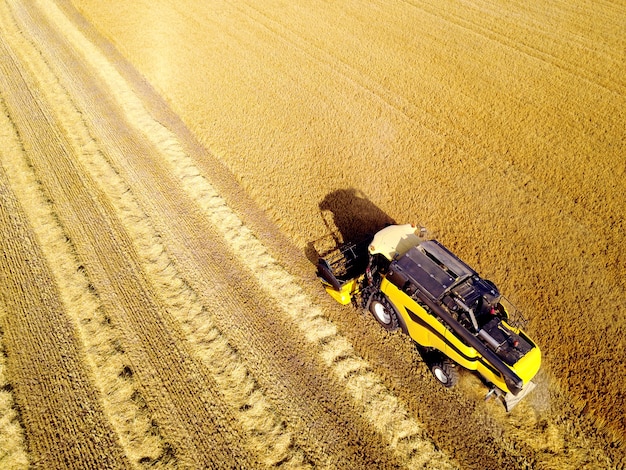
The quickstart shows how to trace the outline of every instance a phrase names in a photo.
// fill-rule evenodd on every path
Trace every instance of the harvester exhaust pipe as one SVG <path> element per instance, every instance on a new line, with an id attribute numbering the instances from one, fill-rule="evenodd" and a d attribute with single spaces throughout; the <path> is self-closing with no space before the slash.
<path id="1" fill-rule="evenodd" d="M 466 311 L 467 311 L 469 315 L 475 330 L 480 337 L 483 338 L 496 352 L 502 345 L 496 341 L 488 332 L 483 329 L 480 329 L 475 316 L 473 309 L 469 308 L 466 304 L 459 299 L 458 298 L 454 298 L 455 303 L 460 307 Z"/>
<path id="2" fill-rule="evenodd" d="M 459 299 L 455 297 L 454 300 L 461 308 L 468 312 L 469 315 L 475 330 L 475 331 L 479 332 L 479 327 L 474 313 L 472 309 Z"/>
<path id="3" fill-rule="evenodd" d="M 488 332 L 483 329 L 482 329 L 478 331 L 478 335 L 482 338 L 493 347 L 496 352 L 500 347 L 502 345 L 496 341 Z"/>

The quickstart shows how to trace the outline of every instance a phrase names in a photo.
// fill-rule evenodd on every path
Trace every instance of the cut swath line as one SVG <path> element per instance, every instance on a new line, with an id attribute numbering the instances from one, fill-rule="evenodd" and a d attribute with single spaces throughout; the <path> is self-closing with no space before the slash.
<path id="1" fill-rule="evenodd" d="M 83 50 L 83 56 L 108 85 L 113 96 L 126 111 L 130 121 L 153 141 L 180 180 L 185 191 L 201 206 L 209 220 L 218 229 L 241 260 L 259 280 L 261 286 L 271 285 L 274 290 L 267 290 L 288 317 L 294 320 L 308 341 L 316 347 L 321 357 L 354 399 L 372 425 L 386 440 L 398 456 L 412 466 L 430 466 L 434 468 L 451 468 L 456 466 L 445 454 L 437 450 L 420 425 L 409 414 L 406 408 L 384 385 L 381 378 L 372 372 L 367 362 L 358 356 L 350 342 L 338 334 L 335 325 L 324 317 L 321 309 L 313 305 L 292 276 L 271 256 L 263 245 L 228 206 L 194 164 L 192 158 L 186 154 L 175 135 L 153 119 L 129 85 L 97 48 L 84 37 L 52 2 L 39 1 L 42 10 L 66 35 L 75 45 Z M 281 292 L 281 297 L 276 296 L 275 292 Z"/>
<path id="2" fill-rule="evenodd" d="M 2 336 L 0 332 L 0 468 L 5 468 L 15 470 L 20 470 L 29 468 L 29 463 L 24 436 L 24 429 L 21 427 L 9 383 L 6 376 L 6 360 L 2 343 Z M 0 304 L 0 325 L 7 313 Z"/>
<path id="3" fill-rule="evenodd" d="M 182 279 L 146 215 L 135 200 L 132 191 L 113 169 L 101 154 L 95 153 L 84 164 L 106 194 L 132 238 L 146 273 L 172 316 L 181 326 L 190 345 L 218 385 L 219 389 L 245 430 L 250 433 L 252 450 L 257 451 L 266 465 L 273 465 L 277 462 L 302 462 L 302 454 L 292 446 L 291 434 L 285 432 L 282 420 L 259 389 L 240 356 L 215 325 L 212 316 L 204 307 L 193 290 Z"/>
<path id="4" fill-rule="evenodd" d="M 164 445 L 154 427 L 152 418 L 145 407 L 140 406 L 141 399 L 132 378 L 121 374 L 126 364 L 124 355 L 117 346 L 119 336 L 106 321 L 98 298 L 90 290 L 89 283 L 66 238 L 64 233 L 23 154 L 15 135 L 11 136 L 1 131 L 3 135 L 3 148 L 10 152 L 11 158 L 1 158 L 13 190 L 25 208 L 28 218 L 49 266 L 59 286 L 60 295 L 66 311 L 71 317 L 85 347 L 85 354 L 91 370 L 99 372 L 91 375 L 100 391 L 103 407 L 132 463 L 146 458 L 155 463 L 163 453 Z M 10 129 L 6 112 L 0 112 L 0 130 Z"/>
<path id="5" fill-rule="evenodd" d="M 179 321 L 197 355 L 214 378 L 242 425 L 251 435 L 250 446 L 267 466 L 279 463 L 283 466 L 304 468 L 302 454 L 293 444 L 291 436 L 285 429 L 284 424 L 248 372 L 239 356 L 213 324 L 212 317 L 199 302 L 196 295 L 180 278 L 147 217 L 138 206 L 130 189 L 109 164 L 97 147 L 80 115 L 56 80 L 50 79 L 41 88 L 71 129 L 69 137 L 79 161 L 99 184 L 132 237 L 146 272 L 158 290 L 171 315 Z M 148 438 L 156 439 L 151 433 L 152 419 L 145 419 L 145 426 L 140 426 L 142 416 L 117 409 L 110 414 L 130 458 L 136 463 L 146 459 L 153 463 L 158 462 L 158 455 L 143 446 Z M 105 360 L 95 361 L 104 378 L 126 382 L 132 380 L 132 373 L 119 373 L 119 369 L 124 371 L 122 360 L 114 360 L 112 351 L 99 351 Z M 40 222 L 42 226 L 52 227 L 49 256 L 64 255 L 63 247 L 57 246 L 64 237 L 55 220 Z M 113 387 L 104 388 L 104 395 L 123 394 L 115 403 L 118 407 L 134 404 L 130 396 L 136 396 L 131 388 L 120 383 Z M 30 177 L 30 181 L 19 181 L 18 188 L 36 187 L 35 175 L 29 175 L 29 169 L 23 166 L 15 171 L 17 177 Z M 89 351 L 98 349 L 89 339 L 102 337 L 102 330 L 98 328 L 90 334 L 82 336 Z M 68 274 L 64 291 L 70 292 L 73 283 L 78 285 L 77 272 L 75 268 L 73 276 Z M 81 301 L 93 300 L 92 304 L 98 300 L 86 298 L 84 292 L 75 292 L 70 300 Z M 53 73 L 40 63 L 38 77 L 53 77 Z M 46 207 L 33 213 L 41 219 L 52 216 L 45 214 Z M 82 309 L 73 304 L 73 310 L 95 314 L 97 309 Z M 84 321 L 80 324 L 96 326 L 104 322 Z M 71 261 L 66 260 L 66 271 L 71 272 Z M 123 427 L 129 423 L 134 434 L 126 437 L 131 432 Z M 43 201 L 39 201 L 39 206 L 45 205 Z M 170 459 L 169 464 L 177 463 Z"/>

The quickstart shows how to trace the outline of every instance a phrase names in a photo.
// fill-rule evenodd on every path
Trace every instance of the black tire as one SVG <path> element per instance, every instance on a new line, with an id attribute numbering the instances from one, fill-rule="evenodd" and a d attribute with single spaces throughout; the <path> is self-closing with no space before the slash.
<path id="1" fill-rule="evenodd" d="M 399 326 L 397 311 L 383 293 L 376 293 L 372 295 L 369 304 L 369 311 L 381 326 L 388 331 L 393 331 L 397 330 Z"/>
<path id="2" fill-rule="evenodd" d="M 459 379 L 459 374 L 458 370 L 453 362 L 445 357 L 434 361 L 430 365 L 430 369 L 436 379 L 446 388 L 450 388 L 456 385 Z"/>

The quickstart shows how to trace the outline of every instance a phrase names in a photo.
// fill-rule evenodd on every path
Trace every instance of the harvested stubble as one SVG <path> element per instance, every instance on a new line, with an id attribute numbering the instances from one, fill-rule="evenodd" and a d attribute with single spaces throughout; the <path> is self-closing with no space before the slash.
<path id="1" fill-rule="evenodd" d="M 62 300 L 80 335 L 88 361 L 93 370 L 98 370 L 93 379 L 100 390 L 105 410 L 115 429 L 129 458 L 133 461 L 143 460 L 154 465 L 161 460 L 171 458 L 167 453 L 168 445 L 160 440 L 160 436 L 134 378 L 129 372 L 128 361 L 120 344 L 120 334 L 111 323 L 84 273 L 84 267 L 80 264 L 70 243 L 53 211 L 51 204 L 20 146 L 18 138 L 5 113 L 3 117 L 4 144 L 2 161 L 16 195 L 28 208 L 27 216 L 58 284 Z M 61 109 L 66 121 L 70 123 L 71 112 L 59 102 L 64 95 L 58 91 L 58 84 L 48 82 L 44 88 L 57 98 L 57 109 Z M 40 81 L 51 76 L 44 64 L 38 64 L 42 67 L 38 71 L 37 76 Z M 73 120 L 72 130 L 76 138 L 81 135 L 79 121 Z M 11 31 L 11 23 L 4 23 L 5 35 Z M 24 42 L 22 49 L 28 48 Z"/>
<path id="2" fill-rule="evenodd" d="M 6 369 L 6 353 L 0 335 L 0 467 L 12 470 L 24 469 L 28 468 L 29 462 L 25 447 L 24 434 L 15 405 L 12 392 L 12 386 L 7 378 Z M 0 305 L 0 326 L 4 323 L 6 313 Z"/>
<path id="3" fill-rule="evenodd" d="M 143 388 L 142 394 L 153 413 L 154 420 L 165 428 L 173 447 L 186 449 L 188 453 L 179 452 L 176 456 L 181 465 L 191 466 L 204 460 L 209 464 L 214 459 L 245 467 L 248 457 L 232 439 L 238 434 L 230 426 L 232 419 L 215 393 L 211 381 L 203 380 L 188 352 L 184 342 L 177 338 L 177 329 L 169 325 L 170 319 L 164 308 L 146 283 L 126 234 L 112 214 L 109 204 L 99 205 L 104 196 L 78 162 L 71 158 L 73 148 L 55 118 L 54 101 L 46 102 L 41 93 L 29 101 L 28 95 L 17 93 L 8 95 L 7 106 L 22 139 L 33 144 L 26 149 L 35 174 L 45 188 L 68 238 L 76 248 L 78 258 L 83 262 L 84 270 L 102 301 L 107 321 L 115 325 L 121 333 L 120 347 L 127 352 L 128 364 L 122 370 L 137 377 Z M 34 460 L 60 458 L 79 466 L 90 466 L 90 460 L 101 456 L 87 447 L 91 439 L 85 438 L 83 461 L 80 446 L 66 446 L 64 440 L 71 436 L 82 437 L 81 432 L 61 431 L 62 439 L 54 438 L 62 427 L 53 422 L 50 427 L 24 419 L 27 432 L 38 445 L 58 445 L 59 449 L 43 451 L 33 446 Z M 18 405 L 26 411 L 34 406 L 44 414 L 52 408 L 70 422 L 75 415 L 77 427 L 81 425 L 83 413 L 67 412 L 54 401 L 46 403 L 49 393 L 25 393 L 18 388 L 19 382 L 14 379 Z M 4 53 L 3 88 L 27 91 L 34 88 L 31 83 L 21 83 L 25 74 L 18 72 L 13 58 Z M 10 364 L 18 349 L 20 330 L 11 322 L 6 329 L 6 345 Z M 22 271 L 30 283 L 38 280 L 27 272 L 9 264 L 2 271 L 12 281 Z M 63 337 L 64 330 L 51 319 L 48 329 Z M 60 351 L 52 345 L 42 344 L 53 351 L 49 370 L 55 372 L 54 355 Z M 93 432 L 93 439 L 105 440 L 98 434 L 106 433 L 110 426 L 103 424 L 98 432 Z M 108 451 L 103 444 L 101 454 L 111 459 L 124 453 Z M 8 310 L 23 311 L 7 297 Z M 73 377 L 81 370 L 77 367 L 77 372 L 59 371 L 57 375 Z M 150 455 L 141 455 L 140 464 L 151 461 Z M 214 455 L 208 456 L 200 449 L 213 448 Z M 122 464 L 104 462 L 101 466 L 117 467 Z M 47 281 L 42 283 L 52 289 L 56 283 Z M 62 401 L 62 393 L 49 397 Z M 66 334 L 65 341 L 74 340 L 74 336 Z M 81 404 L 88 407 L 89 401 L 82 398 Z M 47 406 L 31 401 L 42 400 Z M 151 430 L 147 430 L 144 438 L 148 438 Z M 8 319 L 18 320 L 12 314 Z M 178 401 L 185 406 L 175 406 Z"/>
<path id="4" fill-rule="evenodd" d="M 2 5 L 3 44 L 9 45 L 2 95 L 18 140 L 10 158 L 2 156 L 10 186 L 27 213 L 38 258 L 47 264 L 82 357 L 82 367 L 102 408 L 100 416 L 131 465 L 244 467 L 248 466 L 384 468 L 459 465 L 465 468 L 600 468 L 623 465 L 621 410 L 602 408 L 621 392 L 561 369 L 561 356 L 581 371 L 610 369 L 607 346 L 599 341 L 594 356 L 580 334 L 597 342 L 601 324 L 609 335 L 619 335 L 621 298 L 607 280 L 624 272 L 623 260 L 613 246 L 624 240 L 619 227 L 624 207 L 608 204 L 602 216 L 587 209 L 621 194 L 622 180 L 608 172 L 623 149 L 619 125 L 623 120 L 624 88 L 617 22 L 621 6 L 604 3 L 584 18 L 567 4 L 465 2 L 462 8 L 448 2 L 344 2 L 342 6 L 265 2 L 116 2 L 11 0 Z M 479 381 L 466 374 L 458 391 L 442 391 L 429 376 L 406 338 L 386 335 L 370 320 L 323 297 L 302 254 L 333 225 L 345 239 L 388 220 L 412 220 L 417 216 L 466 259 L 500 284 L 527 311 L 531 330 L 547 354 L 538 392 L 508 416 L 493 403 L 483 406 Z M 576 294 L 573 281 L 581 282 L 615 307 L 611 312 L 595 296 Z M 29 402 L 15 387 L 12 395 L 21 411 Z M 567 307 L 574 304 L 591 307 L 585 319 Z M 86 313 L 74 313 L 77 299 L 89 299 Z M 144 423 L 132 433 L 127 420 L 134 416 Z M 570 271 L 566 279 L 545 263 Z M 26 441 L 36 437 L 23 419 Z M 554 297 L 535 287 L 554 285 Z M 6 343 L 9 363 L 17 345 Z M 70 241 L 64 250 L 58 244 L 59 236 Z M 136 402 L 123 402 L 130 390 Z M 3 275 L 16 277 L 8 264 Z M 147 423 L 158 425 L 152 437 Z M 564 50 L 579 52 L 573 60 Z M 157 96 L 145 79 L 166 98 Z"/>
<path id="5" fill-rule="evenodd" d="M 210 185 L 202 184 L 203 180 L 199 175 L 198 170 L 188 163 L 184 153 L 176 149 L 176 138 L 169 135 L 164 129 L 160 129 L 149 117 L 142 116 L 142 106 L 132 106 L 126 95 L 125 104 L 129 113 L 134 115 L 133 121 L 144 124 L 146 135 L 155 136 L 157 145 L 168 149 L 167 156 L 171 161 L 172 167 L 168 169 L 185 181 L 185 187 L 200 203 L 210 215 L 215 225 L 221 227 L 221 230 L 232 235 L 227 239 L 237 252 L 244 251 L 243 256 L 248 259 L 252 258 L 263 266 L 252 266 L 256 272 L 260 272 L 260 268 L 269 269 L 268 264 L 276 264 L 270 259 L 256 248 L 246 253 L 239 239 L 250 239 L 250 234 L 241 224 L 238 219 L 224 204 L 223 200 L 215 194 Z M 417 440 L 410 437 L 409 427 L 405 426 L 403 432 L 404 446 L 416 445 Z M 272 281 L 271 276 L 264 280 L 267 285 L 272 285 L 278 288 L 294 282 L 288 278 L 278 282 L 267 282 Z M 162 186 L 168 177 L 162 174 L 157 180 L 145 183 L 149 186 Z M 416 458 L 427 461 L 433 457 L 426 452 L 416 452 L 412 452 L 418 454 Z M 190 260 L 184 263 L 185 270 L 191 270 L 198 261 Z M 174 187 L 162 192 L 163 194 L 171 194 L 176 191 Z M 154 203 L 159 197 L 153 194 L 148 197 Z M 146 191 L 140 191 L 142 198 L 150 192 L 146 187 Z M 130 168 L 120 168 L 121 173 L 128 172 Z M 245 236 L 235 238 L 240 231 Z M 198 270 L 206 270 L 204 266 L 198 266 Z M 186 231 L 191 232 L 195 228 L 189 227 Z M 123 90 L 123 83 L 116 88 Z M 259 408 L 260 403 L 256 403 L 253 407 Z M 196 229 L 202 222 L 196 222 Z M 119 167 L 123 166 L 123 162 L 118 162 Z M 182 200 L 184 196 L 179 196 L 177 200 Z M 237 344 L 243 343 L 241 337 Z M 307 409 L 315 406 L 308 404 Z M 269 419 L 266 412 L 265 420 Z M 184 219 L 179 224 L 185 224 Z M 113 178 L 107 177 L 110 182 Z M 161 204 L 167 204 L 166 200 Z M 181 235 L 175 238 L 181 239 Z M 402 426 L 401 420 L 398 426 Z M 391 436 L 395 436 L 392 431 Z M 193 251 L 197 253 L 198 249 Z M 432 463 L 441 466 L 435 462 Z"/>
<path id="6" fill-rule="evenodd" d="M 239 301 L 231 293 L 225 298 L 209 286 L 201 285 L 203 306 L 197 303 L 196 296 L 177 275 L 154 230 L 119 174 L 133 180 L 148 162 L 143 155 L 166 150 L 177 141 L 167 138 L 159 141 L 157 125 L 150 119 L 144 122 L 153 127 L 149 133 L 158 137 L 155 148 L 139 134 L 100 147 L 89 135 L 104 138 L 101 127 L 88 129 L 64 93 L 63 82 L 68 89 L 83 91 L 77 101 L 88 121 L 107 122 L 109 134 L 120 124 L 111 117 L 122 114 L 118 104 L 104 100 L 95 112 L 90 90 L 79 90 L 83 84 L 75 70 L 55 69 L 54 58 L 44 55 L 53 66 L 37 65 L 38 54 L 27 55 L 28 45 L 21 44 L 20 51 L 28 69 L 36 71 L 37 80 L 20 89 L 38 89 L 35 99 L 27 102 L 19 93 L 8 96 L 8 112 L 24 141 L 34 143 L 20 157 L 28 160 L 28 170 L 35 175 L 25 182 L 16 174 L 14 184 L 30 186 L 32 191 L 41 186 L 49 197 L 49 201 L 29 201 L 34 209 L 38 204 L 58 218 L 51 224 L 70 241 L 76 257 L 81 263 L 80 273 L 87 278 L 103 307 L 108 323 L 115 325 L 120 336 L 116 341 L 128 362 L 114 374 L 126 380 L 137 376 L 142 386 L 157 370 L 145 371 L 153 364 L 166 365 L 163 355 L 183 346 L 169 340 L 170 348 L 145 344 L 178 329 L 172 323 L 150 331 L 149 310 L 161 315 L 159 321 L 166 323 L 168 315 L 158 307 L 160 301 L 165 303 L 167 313 L 180 320 L 188 339 L 200 343 L 194 353 L 200 356 L 208 352 L 207 365 L 220 391 L 209 392 L 213 401 L 226 400 L 233 413 L 241 415 L 238 422 L 252 434 L 247 436 L 226 425 L 231 419 L 226 411 L 220 413 L 224 430 L 211 435 L 214 444 L 205 458 L 229 467 L 227 455 L 222 455 L 215 442 L 221 434 L 227 439 L 242 434 L 242 445 L 256 447 L 258 460 L 267 464 L 300 467 L 305 466 L 304 457 L 288 436 L 295 429 L 309 458 L 318 465 L 344 464 L 352 467 L 371 464 L 384 468 L 394 460 L 376 443 L 364 422 L 354 430 L 345 430 L 340 439 L 328 440 L 326 430 L 336 427 L 335 421 L 358 423 L 359 419 L 349 413 L 341 392 L 332 400 L 327 381 L 315 378 L 324 374 L 311 363 L 309 370 L 297 371 L 275 384 L 276 378 L 293 364 L 294 354 L 288 350 L 289 332 L 264 330 L 260 325 L 249 325 L 246 329 L 253 332 L 254 346 L 248 349 L 262 352 L 261 357 L 252 361 L 259 381 L 284 403 L 293 402 L 286 412 L 289 430 L 284 429 L 273 408 L 254 384 L 237 354 L 210 324 L 211 317 L 204 309 L 228 308 L 232 315 L 252 298 L 261 298 L 247 291 Z M 154 173 L 138 200 L 144 207 L 153 211 L 176 203 L 178 211 L 164 210 L 183 218 L 171 228 L 172 221 L 160 214 L 154 216 L 155 225 L 168 231 L 161 236 L 178 251 L 193 243 L 204 245 L 191 251 L 201 255 L 207 240 L 196 240 L 198 228 L 207 223 L 194 216 L 194 207 L 176 187 L 177 182 L 168 177 L 169 167 Z M 121 439 L 134 464 L 175 463 L 189 465 L 196 449 L 206 449 L 210 446 L 182 442 L 172 423 L 175 417 L 163 418 L 163 411 L 172 407 L 155 402 L 154 393 L 163 394 L 164 390 L 153 382 L 142 388 L 146 404 L 165 437 L 177 460 L 159 461 L 127 439 Z M 63 54 L 67 45 L 36 23 L 36 9 L 27 15 L 21 10 L 17 16 L 39 40 L 54 46 L 57 55 Z M 207 272 L 207 259 L 199 257 L 183 264 L 180 253 L 176 261 L 204 279 L 225 278 L 233 274 Z M 140 126 L 142 118 L 133 115 L 124 82 L 113 84 Z M 153 291 L 137 274 L 140 265 L 159 291 Z M 122 282 L 135 295 L 143 296 L 142 306 L 119 289 Z M 7 83 L 28 79 L 8 67 Z M 230 333 L 239 348 L 251 341 L 236 333 Z M 229 218 L 238 219 L 220 202 L 217 210 Z M 307 394 L 301 394 L 294 381 L 308 383 Z M 277 336 L 285 354 L 264 346 L 277 343 Z M 363 439 L 371 440 L 373 445 L 362 448 L 353 444 Z M 105 82 L 115 80 L 115 74 L 104 67 Z M 173 383 L 171 394 L 184 393 L 185 387 Z M 247 466 L 242 453 L 231 465 Z M 206 428 L 211 421 L 206 414 L 197 424 Z M 158 353 L 151 361 L 142 357 L 137 347 L 145 354 Z M 109 233 L 124 250 L 110 246 Z M 315 393 L 325 395 L 323 406 L 313 397 Z M 125 162 L 124 151 L 130 151 L 136 158 Z M 134 315 L 142 315 L 142 328 L 138 328 Z M 24 119 L 26 113 L 34 116 L 33 124 Z M 187 408 L 192 409 L 193 397 L 187 397 Z M 200 433 L 190 433 L 189 439 L 200 439 Z M 225 241 L 214 240 L 210 245 L 215 248 Z M 429 453 L 415 457 L 428 462 Z M 81 37 L 74 32 L 73 43 L 78 44 Z M 201 337 L 202 328 L 214 336 Z M 165 367 L 172 381 L 172 367 Z M 116 431 L 123 435 L 123 422 Z M 194 412 L 201 415 L 203 409 L 195 407 Z M 62 25 L 62 18 L 56 17 L 54 22 Z M 50 138 L 51 129 L 59 138 Z M 316 440 L 326 445 L 310 445 Z M 68 179 L 59 177 L 69 171 Z M 79 234 L 80 225 L 87 233 Z M 238 452 L 233 445 L 230 454 Z M 187 211 L 179 212 L 186 203 Z"/>
<path id="7" fill-rule="evenodd" d="M 82 345 L 73 324 L 67 316 L 60 300 L 57 287 L 18 202 L 10 191 L 4 170 L 0 171 L 2 233 L 1 300 L 7 313 L 2 319 L 3 341 L 7 356 L 7 376 L 12 386 L 28 438 L 30 459 L 34 465 L 50 468 L 62 468 L 69 462 L 81 462 L 83 466 L 128 468 L 128 462 L 109 424 L 105 418 L 82 353 Z"/>

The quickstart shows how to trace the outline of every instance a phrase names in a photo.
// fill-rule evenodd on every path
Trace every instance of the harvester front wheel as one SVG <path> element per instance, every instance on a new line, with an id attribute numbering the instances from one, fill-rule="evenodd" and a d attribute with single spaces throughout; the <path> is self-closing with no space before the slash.
<path id="1" fill-rule="evenodd" d="M 394 331 L 399 328 L 398 315 L 395 309 L 388 299 L 381 293 L 372 294 L 372 297 L 369 303 L 369 310 L 380 325 L 388 331 Z"/>

